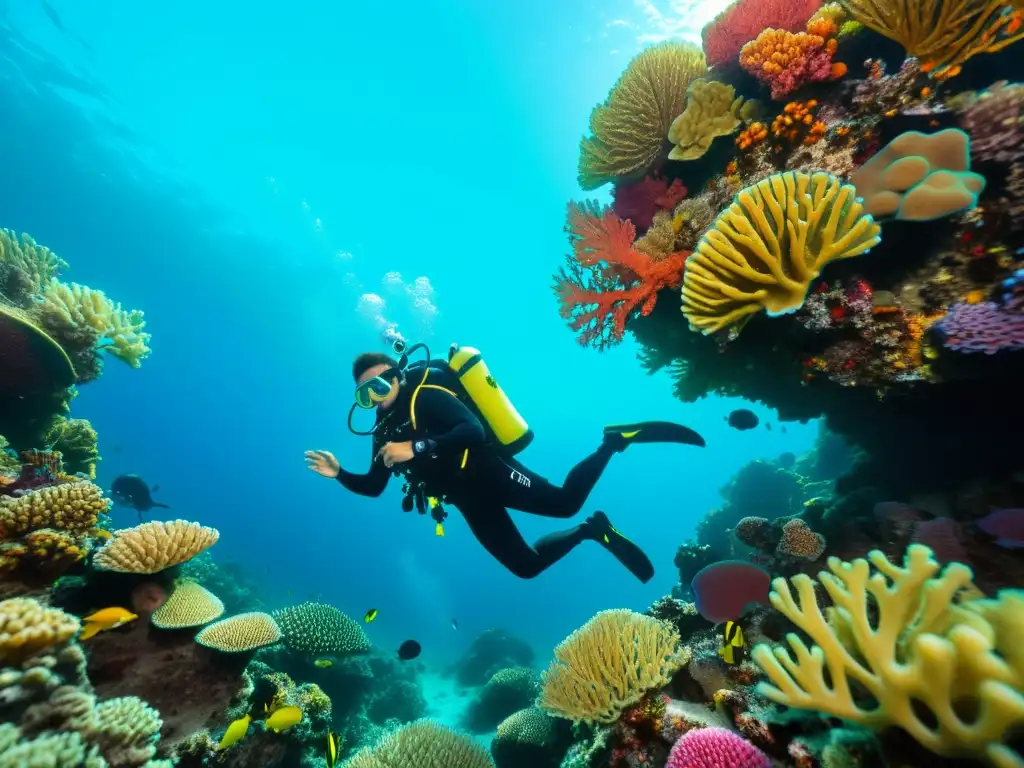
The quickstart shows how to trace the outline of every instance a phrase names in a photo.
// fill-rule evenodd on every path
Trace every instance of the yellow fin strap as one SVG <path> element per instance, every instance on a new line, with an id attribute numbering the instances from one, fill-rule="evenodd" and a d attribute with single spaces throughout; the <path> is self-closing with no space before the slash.
<path id="1" fill-rule="evenodd" d="M 444 537 L 444 527 L 442 523 L 437 523 L 435 527 L 435 535 L 440 537 Z"/>

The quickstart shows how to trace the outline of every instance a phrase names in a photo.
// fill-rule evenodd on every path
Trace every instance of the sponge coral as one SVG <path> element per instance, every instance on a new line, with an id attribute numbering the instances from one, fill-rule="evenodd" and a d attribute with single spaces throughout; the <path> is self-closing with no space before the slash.
<path id="1" fill-rule="evenodd" d="M 282 632 L 285 645 L 292 651 L 313 655 L 350 655 L 368 652 L 371 647 L 370 640 L 359 624 L 336 608 L 327 604 L 308 602 L 274 612 L 274 617 Z"/>
<path id="2" fill-rule="evenodd" d="M 772 684 L 761 684 L 760 692 L 777 703 L 837 716 L 876 730 L 898 725 L 924 746 L 939 755 L 981 758 L 1000 766 L 1020 765 L 1001 742 L 1014 729 L 1024 725 L 1024 652 L 1021 645 L 1024 591 L 1003 591 L 996 600 L 978 599 L 970 568 L 955 562 L 942 570 L 929 549 L 920 545 L 909 546 L 902 567 L 893 564 L 878 550 L 848 564 L 832 557 L 818 579 L 835 603 L 827 621 L 817 604 L 814 581 L 805 575 L 773 581 L 772 604 L 812 638 L 816 645 L 809 649 L 796 633 L 786 636 L 793 653 L 759 644 L 752 652 L 752 659 L 766 672 Z M 856 701 L 853 684 L 867 691 L 871 702 Z M 969 716 L 955 706 L 965 699 L 976 703 Z"/>
<path id="3" fill-rule="evenodd" d="M 140 367 L 142 360 L 151 353 L 147 343 L 151 335 L 144 332 L 145 323 L 143 313 L 137 310 L 127 311 L 106 297 L 103 292 L 73 283 L 67 285 L 53 278 L 42 291 L 40 304 L 33 310 L 46 330 L 70 349 L 105 350 L 135 368 Z"/>
<path id="4" fill-rule="evenodd" d="M 705 59 L 699 48 L 688 43 L 666 42 L 644 49 L 633 59 L 612 89 L 607 100 L 593 110 L 590 119 L 592 137 L 583 139 L 580 146 L 579 183 L 584 190 L 595 189 L 608 182 L 641 174 L 664 158 L 665 140 L 673 120 L 685 110 L 687 87 L 691 81 L 702 76 L 707 70 Z"/>
<path id="5" fill-rule="evenodd" d="M 94 556 L 93 565 L 99 569 L 138 574 L 153 574 L 189 560 L 215 544 L 219 538 L 219 532 L 215 529 L 184 520 L 165 522 L 154 521 L 114 532 L 113 536 Z"/>
<path id="6" fill-rule="evenodd" d="M 578 722 L 593 723 L 613 723 L 624 710 L 640 701 L 647 692 L 666 685 L 675 671 L 689 661 L 689 649 L 680 646 L 680 635 L 672 625 L 629 610 L 607 610 L 599 613 L 555 648 L 555 659 L 543 675 L 538 706 L 555 715 Z"/>
<path id="7" fill-rule="evenodd" d="M 393 768 L 408 766 L 419 768 L 493 768 L 493 764 L 486 750 L 469 737 L 457 733 L 439 724 L 424 720 L 407 725 L 390 734 L 375 746 L 363 749 L 346 763 L 346 768 Z"/>
<path id="8" fill-rule="evenodd" d="M 682 309 L 692 329 L 708 334 L 729 328 L 736 333 L 753 314 L 765 309 L 772 316 L 797 310 L 803 303 L 811 283 L 829 262 L 864 254 L 880 241 L 880 227 L 867 215 L 852 186 L 827 173 L 788 172 L 774 175 L 740 192 L 733 203 L 723 211 L 686 262 L 682 292 Z"/>
<path id="9" fill-rule="evenodd" d="M 687 91 L 688 99 L 685 111 L 672 122 L 667 137 L 675 146 L 669 154 L 669 159 L 688 160 L 700 158 L 706 153 L 715 138 L 732 134 L 741 123 L 739 111 L 743 103 L 742 97 L 736 97 L 733 86 L 700 78 L 691 83 Z"/>
<path id="10" fill-rule="evenodd" d="M 99 515 L 106 512 L 110 506 L 109 500 L 105 499 L 100 488 L 91 482 L 75 482 L 46 487 L 15 498 L 0 498 L 0 537 L 8 538 L 41 528 L 51 528 L 74 531 L 84 531 L 95 526 Z"/>

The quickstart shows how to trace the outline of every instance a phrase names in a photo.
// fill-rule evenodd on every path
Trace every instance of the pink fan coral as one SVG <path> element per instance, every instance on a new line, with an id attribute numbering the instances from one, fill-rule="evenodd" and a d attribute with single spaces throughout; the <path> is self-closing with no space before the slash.
<path id="1" fill-rule="evenodd" d="M 736 733 L 724 728 L 703 728 L 687 732 L 674 744 L 665 768 L 771 768 L 771 761 L 762 751 Z"/>

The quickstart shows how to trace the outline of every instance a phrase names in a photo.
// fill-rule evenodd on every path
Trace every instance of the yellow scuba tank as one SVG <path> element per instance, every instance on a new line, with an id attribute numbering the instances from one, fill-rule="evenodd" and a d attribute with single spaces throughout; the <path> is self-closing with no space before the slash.
<path id="1" fill-rule="evenodd" d="M 479 350 L 471 347 L 463 347 L 453 344 L 449 351 L 448 366 L 458 379 L 464 391 L 501 446 L 509 453 L 514 455 L 529 445 L 533 438 L 533 432 L 492 376 Z"/>

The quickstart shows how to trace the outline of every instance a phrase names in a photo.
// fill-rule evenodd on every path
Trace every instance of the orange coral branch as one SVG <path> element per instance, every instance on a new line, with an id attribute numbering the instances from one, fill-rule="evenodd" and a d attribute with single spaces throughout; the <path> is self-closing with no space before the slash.
<path id="1" fill-rule="evenodd" d="M 559 301 L 561 316 L 568 320 L 580 343 L 602 349 L 622 341 L 627 321 L 636 315 L 648 315 L 653 309 L 660 289 L 680 286 L 688 252 L 679 252 L 657 261 L 633 247 L 636 233 L 632 223 L 616 216 L 611 209 L 603 209 L 595 203 L 570 203 L 567 229 L 574 249 L 566 264 L 555 277 L 554 291 Z"/>

